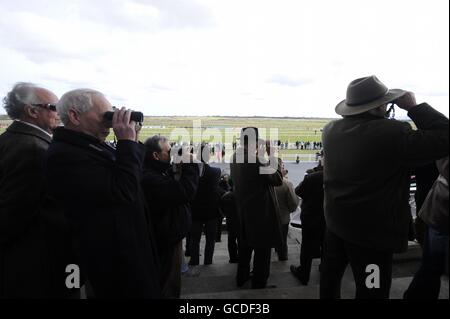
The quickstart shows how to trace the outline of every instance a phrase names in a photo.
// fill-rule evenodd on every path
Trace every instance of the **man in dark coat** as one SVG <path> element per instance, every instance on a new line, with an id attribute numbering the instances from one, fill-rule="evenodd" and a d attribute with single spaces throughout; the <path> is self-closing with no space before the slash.
<path id="1" fill-rule="evenodd" d="M 319 166 L 305 176 L 303 181 L 299 184 L 295 190 L 296 194 L 302 198 L 300 219 L 302 228 L 302 239 L 300 257 L 300 266 L 296 267 L 293 265 L 290 266 L 291 271 L 300 281 L 303 285 L 307 285 L 309 280 L 313 258 L 320 258 L 322 254 L 322 247 L 325 230 L 325 222 L 323 204 L 324 199 L 323 182 L 323 167 Z"/>
<path id="2" fill-rule="evenodd" d="M 59 120 L 56 110 L 57 97 L 52 92 L 29 83 L 17 83 L 4 100 L 4 106 L 8 114 L 14 121 L 0 138 L 0 298 L 66 298 L 71 294 L 65 287 L 65 270 L 70 261 L 70 239 L 67 235 L 67 228 L 62 212 L 55 210 L 53 205 L 46 195 L 44 171 L 43 165 L 45 153 L 50 144 L 52 131 L 58 126 Z"/>
<path id="3" fill-rule="evenodd" d="M 93 289 L 95 296 L 99 298 L 159 298 L 161 292 L 160 288 L 157 256 L 148 212 L 140 183 L 145 152 L 144 145 L 137 143 L 135 122 L 130 121 L 131 111 L 116 110 L 111 124 L 104 117 L 105 113 L 112 110 L 111 105 L 100 92 L 84 89 L 67 92 L 57 105 L 59 114 L 65 127 L 56 129 L 53 141 L 48 151 L 46 165 L 49 190 L 68 218 L 81 259 L 81 276 L 86 277 Z M 111 126 L 118 140 L 116 150 L 104 143 Z"/>
<path id="4" fill-rule="evenodd" d="M 228 174 L 223 174 L 220 179 L 219 183 L 219 187 L 221 195 L 221 197 L 226 193 L 230 191 L 231 191 L 231 187 L 230 183 L 229 176 Z M 223 219 L 225 217 L 221 208 L 219 215 L 217 219 L 217 227 L 215 239 L 216 242 L 221 242 L 222 229 Z M 225 155 L 221 156 L 224 160 Z M 225 152 L 225 146 L 222 151 Z"/>
<path id="5" fill-rule="evenodd" d="M 217 228 L 217 220 L 221 214 L 219 206 L 220 197 L 223 192 L 219 187 L 219 182 L 221 174 L 221 170 L 208 165 L 210 153 L 208 146 L 202 145 L 200 152 L 201 160 L 204 166 L 202 177 L 200 178 L 197 193 L 192 203 L 192 226 L 190 236 L 190 249 L 191 257 L 189 265 L 199 265 L 199 253 L 201 236 L 204 228 L 205 230 L 205 240 L 204 265 L 212 264 L 214 251 Z"/>
<path id="6" fill-rule="evenodd" d="M 226 224 L 228 236 L 227 241 L 227 245 L 229 256 L 229 263 L 238 263 L 238 259 L 239 253 L 238 254 L 239 236 L 239 232 L 240 228 L 239 223 L 238 211 L 236 203 L 236 199 L 233 190 L 230 190 L 221 197 L 221 209 L 226 218 Z"/>
<path id="7" fill-rule="evenodd" d="M 274 186 L 280 186 L 282 182 L 281 164 L 277 158 L 270 156 L 269 166 L 262 163 L 263 151 L 257 152 L 258 136 L 256 128 L 244 128 L 241 133 L 241 143 L 242 147 L 237 150 L 230 165 L 235 196 L 240 218 L 240 223 L 239 262 L 237 276 L 237 285 L 241 286 L 250 278 L 250 262 L 253 250 L 254 254 L 252 288 L 265 288 L 270 274 L 270 268 L 271 248 L 281 247 L 282 241 L 282 235 L 280 219 L 280 215 L 277 211 L 278 207 Z M 266 151 L 271 155 L 269 146 Z"/>
<path id="8" fill-rule="evenodd" d="M 404 295 L 406 299 L 439 299 L 441 284 L 441 276 L 448 272 L 449 252 L 449 158 L 448 156 L 436 162 L 439 174 L 431 188 L 418 214 L 423 219 L 424 223 L 428 226 L 423 247 L 423 253 L 421 265 Z"/>
<path id="9" fill-rule="evenodd" d="M 323 129 L 323 143 L 326 162 L 324 169 L 325 214 L 327 229 L 324 246 L 324 257 L 321 269 L 321 298 L 338 298 L 340 294 L 340 281 L 348 263 L 350 263 L 355 277 L 357 298 L 389 298 L 391 279 L 393 254 L 407 250 L 409 228 L 411 217 L 409 202 L 410 166 L 447 156 L 449 152 L 449 132 L 448 119 L 425 103 L 417 105 L 413 93 L 400 90 L 390 90 L 374 76 L 352 81 L 347 90 L 347 98 L 336 106 L 336 112 L 345 118 L 330 123 Z M 418 129 L 414 131 L 408 123 L 385 118 L 388 103 L 394 103 L 408 112 L 408 116 L 413 120 Z"/>
<path id="10" fill-rule="evenodd" d="M 198 164 L 189 162 L 171 165 L 171 148 L 167 138 L 160 136 L 154 136 L 145 141 L 146 151 L 144 175 L 142 181 L 142 187 L 151 213 L 160 263 L 162 294 L 163 298 L 179 298 L 181 289 L 182 241 L 190 231 L 191 221 L 191 212 L 190 203 L 194 198 L 198 187 L 199 173 Z"/>

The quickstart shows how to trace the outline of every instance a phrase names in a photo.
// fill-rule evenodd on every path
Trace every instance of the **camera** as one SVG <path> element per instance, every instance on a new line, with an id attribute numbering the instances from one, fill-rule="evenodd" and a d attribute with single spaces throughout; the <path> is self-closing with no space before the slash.
<path id="1" fill-rule="evenodd" d="M 130 121 L 134 121 L 138 123 L 140 123 L 144 122 L 144 116 L 142 112 L 138 112 L 132 111 L 131 114 Z M 111 122 L 113 118 L 114 112 L 110 111 L 104 114 L 104 119 L 107 121 Z"/>

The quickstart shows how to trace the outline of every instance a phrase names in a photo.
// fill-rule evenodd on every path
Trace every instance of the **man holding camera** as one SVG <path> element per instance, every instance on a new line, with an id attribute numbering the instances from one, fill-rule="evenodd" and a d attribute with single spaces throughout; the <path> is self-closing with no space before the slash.
<path id="1" fill-rule="evenodd" d="M 53 142 L 48 150 L 46 166 L 50 193 L 56 200 L 67 216 L 74 235 L 74 241 L 81 258 L 80 270 L 82 278 L 87 278 L 93 289 L 96 298 L 159 298 L 161 293 L 159 278 L 157 254 L 153 237 L 153 232 L 140 183 L 145 151 L 144 145 L 137 143 L 136 122 L 130 121 L 131 111 L 123 109 L 115 111 L 110 122 L 106 115 L 113 109 L 102 93 L 93 90 L 81 89 L 67 92 L 57 104 L 58 113 L 65 126 L 55 131 Z M 118 140 L 116 150 L 105 143 L 105 138 L 109 135 L 111 126 Z"/>
<path id="2" fill-rule="evenodd" d="M 145 142 L 146 151 L 144 175 L 142 181 L 142 185 L 148 205 L 151 209 L 152 220 L 154 225 L 156 242 L 161 263 L 161 272 L 162 298 L 180 298 L 181 287 L 182 241 L 190 230 L 191 222 L 191 211 L 189 205 L 196 195 L 199 181 L 199 164 L 193 163 L 192 154 L 184 154 L 186 160 L 171 164 L 171 147 L 167 138 L 162 136 L 153 136 Z"/>
<path id="3" fill-rule="evenodd" d="M 348 263 L 351 265 L 356 283 L 356 298 L 388 298 L 392 279 L 392 265 L 393 253 L 404 252 L 408 245 L 408 235 L 411 216 L 409 204 L 410 167 L 445 157 L 449 154 L 449 127 L 447 118 L 425 103 L 417 105 L 413 93 L 400 90 L 390 90 L 374 76 L 354 80 L 348 87 L 346 99 L 336 106 L 336 112 L 344 118 L 331 122 L 323 129 L 323 143 L 326 162 L 324 169 L 324 206 L 327 229 L 325 237 L 323 262 L 321 268 L 320 298 L 339 298 L 341 279 Z M 387 119 L 387 107 L 390 102 L 409 112 L 408 116 L 413 120 L 418 129 L 414 131 L 408 123 Z M 371 280 L 371 274 L 375 280 Z"/>
<path id="4" fill-rule="evenodd" d="M 254 251 L 252 289 L 265 288 L 270 272 L 271 248 L 279 248 L 282 243 L 282 235 L 280 217 L 274 186 L 281 186 L 283 180 L 280 161 L 272 155 L 269 142 L 265 150 L 270 157 L 269 165 L 263 163 L 263 151 L 258 147 L 259 141 L 257 128 L 249 127 L 241 130 L 241 146 L 234 154 L 230 165 L 231 175 L 234 186 L 234 192 L 240 220 L 239 261 L 236 282 L 239 287 L 243 286 L 246 281 L 250 279 L 250 260 Z"/>

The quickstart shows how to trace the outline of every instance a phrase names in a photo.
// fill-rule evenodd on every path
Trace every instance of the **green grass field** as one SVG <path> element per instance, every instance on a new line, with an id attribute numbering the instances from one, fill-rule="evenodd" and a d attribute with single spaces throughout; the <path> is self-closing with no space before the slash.
<path id="1" fill-rule="evenodd" d="M 248 126 L 254 126 L 259 128 L 261 135 L 267 134 L 264 138 L 275 139 L 273 133 L 271 137 L 271 130 L 278 130 L 278 139 L 284 142 L 294 143 L 299 140 L 305 141 L 317 142 L 321 140 L 321 130 L 329 120 L 313 119 L 271 118 L 247 118 L 215 117 L 145 117 L 144 126 L 140 134 L 142 141 L 148 137 L 159 134 L 169 137 L 173 136 L 172 140 L 178 141 L 183 139 L 178 135 L 187 134 L 192 138 L 208 142 L 214 138 L 213 134 L 221 134 L 223 141 L 231 141 L 239 136 L 240 128 Z M 197 128 L 194 136 L 194 126 Z M 199 135 L 201 126 L 201 136 Z"/>
<path id="2" fill-rule="evenodd" d="M 260 132 L 260 137 L 266 139 L 279 140 L 290 143 L 290 148 L 294 147 L 293 143 L 297 141 L 312 142 L 317 142 L 321 141 L 321 129 L 331 120 L 325 119 L 272 118 L 268 118 L 252 117 L 248 118 L 238 117 L 146 117 L 140 135 L 140 140 L 144 141 L 149 137 L 160 134 L 168 137 L 171 141 L 178 142 L 182 141 L 187 142 L 192 140 L 197 141 L 210 142 L 220 140 L 224 143 L 231 143 L 239 137 L 239 132 L 242 127 L 251 126 L 258 127 Z M 310 150 L 302 150 L 291 149 L 287 150 L 280 150 L 280 154 L 293 161 L 297 155 L 308 159 L 308 154 L 314 154 L 318 151 Z M 2 116 L 0 119 L 0 135 L 11 123 L 11 121 Z M 114 140 L 112 133 L 107 140 Z M 278 135 L 274 134 L 276 130 Z"/>
<path id="3" fill-rule="evenodd" d="M 278 129 L 278 139 L 284 142 L 294 143 L 299 140 L 305 141 L 317 142 L 321 140 L 321 130 L 329 120 L 323 119 L 305 119 L 283 118 L 250 118 L 214 117 L 146 117 L 140 135 L 141 139 L 144 140 L 149 137 L 158 134 L 170 137 L 173 134 L 184 131 L 193 138 L 193 127 L 196 125 L 202 129 L 202 140 L 208 141 L 213 138 L 204 135 L 220 132 L 223 138 L 235 136 L 238 136 L 240 128 L 248 126 L 254 126 L 259 128 L 262 135 L 266 130 L 267 138 L 270 136 L 270 130 Z M 6 119 L 0 119 L 0 132 L 1 134 L 12 121 Z M 194 137 L 199 138 L 198 133 Z"/>

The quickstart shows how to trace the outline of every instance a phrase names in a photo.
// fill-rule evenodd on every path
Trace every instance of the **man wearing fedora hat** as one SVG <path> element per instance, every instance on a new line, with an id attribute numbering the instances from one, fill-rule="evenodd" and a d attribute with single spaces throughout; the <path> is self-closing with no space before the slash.
<path id="1" fill-rule="evenodd" d="M 448 156 L 449 152 L 449 123 L 447 118 L 425 103 L 417 105 L 414 94 L 403 90 L 395 89 L 390 90 L 374 76 L 353 80 L 348 86 L 346 99 L 336 106 L 336 112 L 344 118 L 331 122 L 323 130 L 324 155 L 327 159 L 327 164 L 324 169 L 324 207 L 327 229 L 325 237 L 323 262 L 321 266 L 320 298 L 340 298 L 340 281 L 346 268 L 350 262 L 356 283 L 356 298 L 389 298 L 392 275 L 392 254 L 406 251 L 408 243 L 408 233 L 411 216 L 408 200 L 411 167 Z M 414 131 L 408 123 L 386 119 L 387 108 L 389 103 L 394 103 L 399 107 L 406 110 L 418 129 Z"/>

